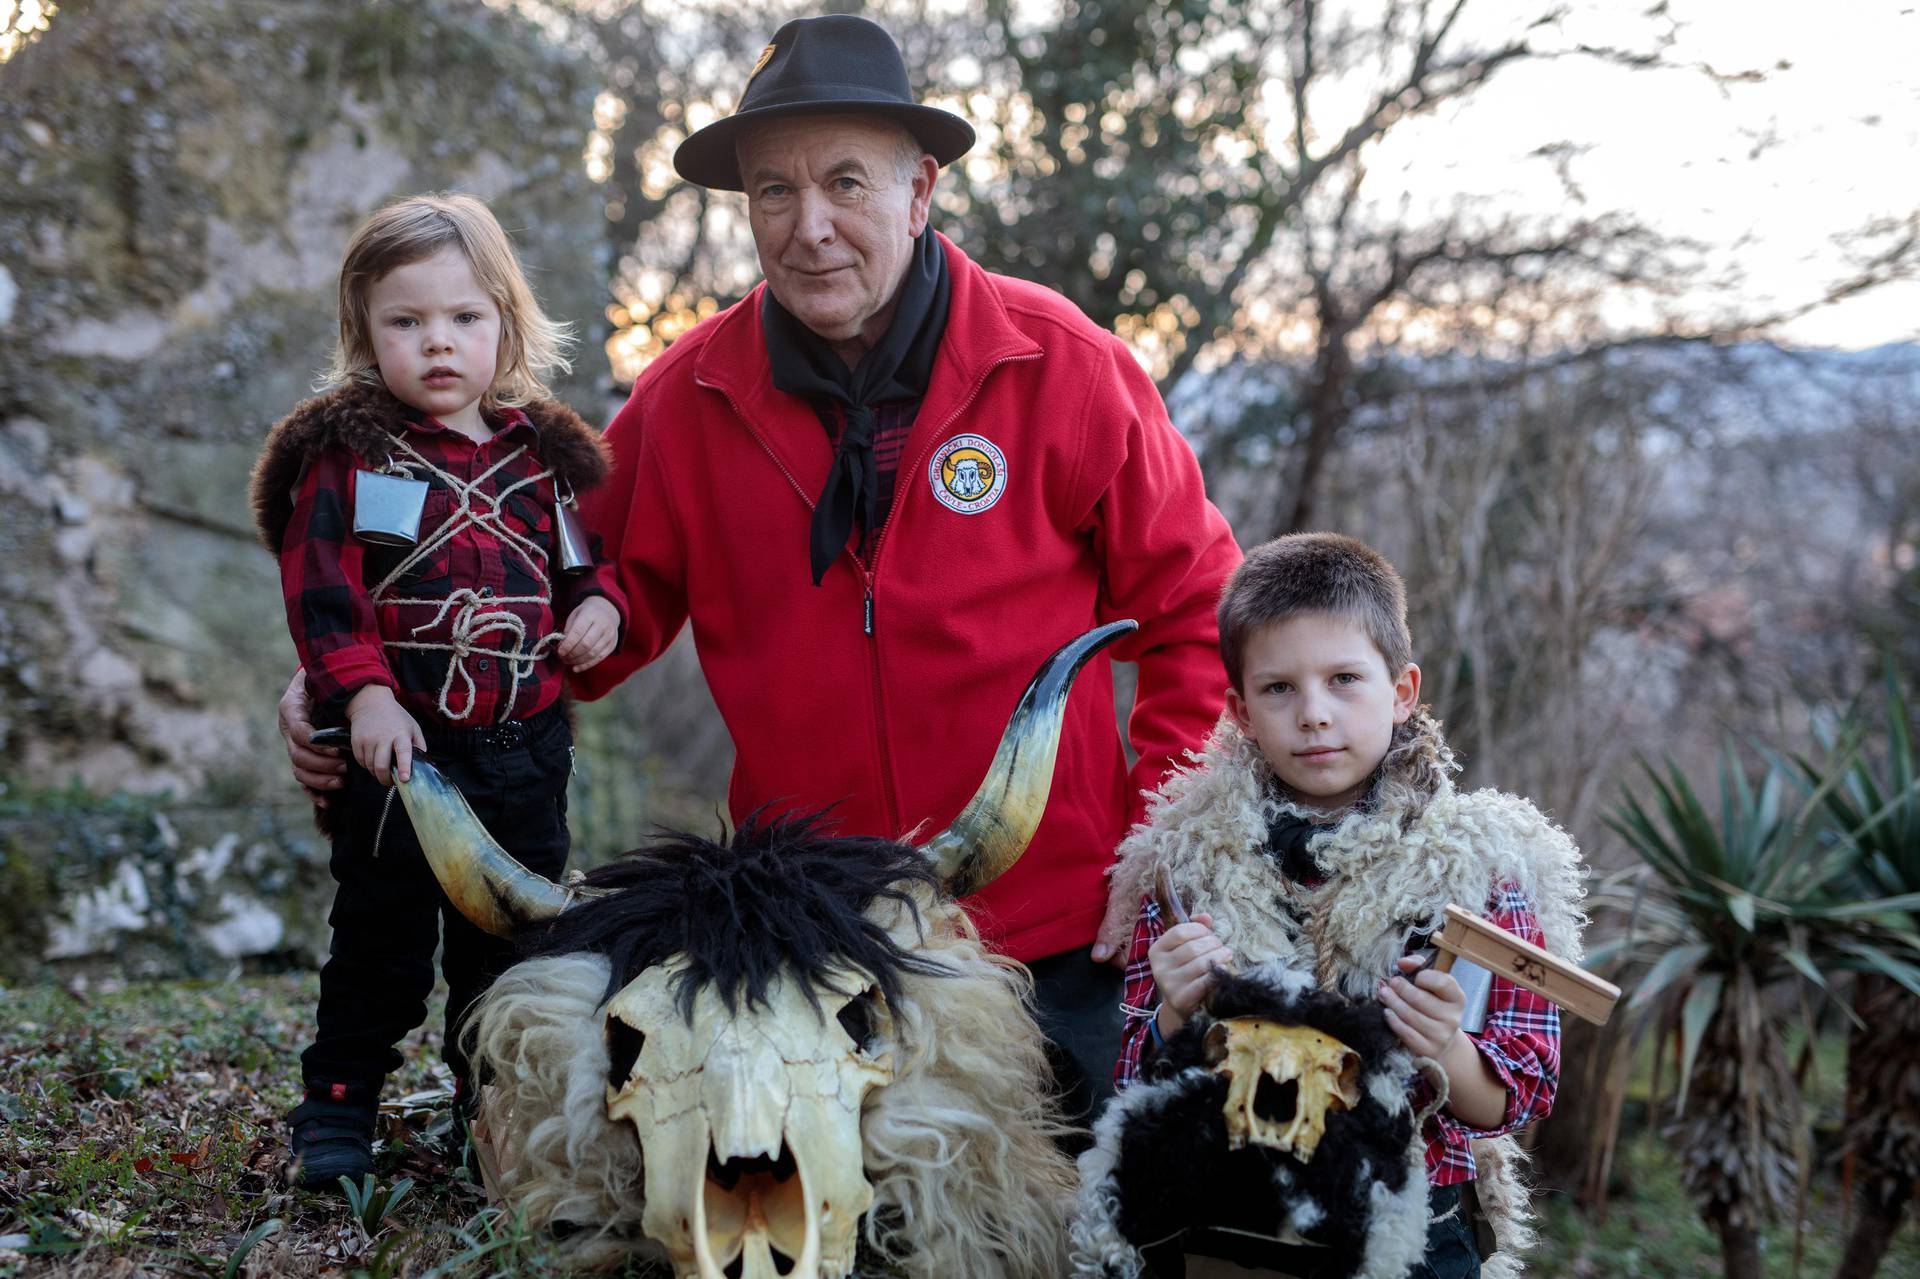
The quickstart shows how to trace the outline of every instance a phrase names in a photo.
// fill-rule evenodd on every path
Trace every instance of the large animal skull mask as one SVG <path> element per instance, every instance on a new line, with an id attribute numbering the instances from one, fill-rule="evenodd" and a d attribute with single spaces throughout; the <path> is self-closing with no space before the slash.
<path id="1" fill-rule="evenodd" d="M 1263 1018 L 1243 1017 L 1218 1022 L 1209 1030 L 1205 1048 L 1217 1071 L 1230 1079 L 1224 1114 L 1230 1149 L 1243 1149 L 1249 1142 L 1290 1154 L 1303 1162 L 1311 1159 L 1324 1133 L 1327 1114 L 1333 1110 L 1350 1110 L 1359 1103 L 1359 1054 L 1338 1040 L 1310 1027 L 1280 1024 Z"/>
<path id="2" fill-rule="evenodd" d="M 642 1229 L 667 1249 L 679 1279 L 837 1278 L 852 1270 L 860 1219 L 872 1204 L 859 1123 L 864 1098 L 893 1079 L 892 1030 L 870 975 L 842 970 L 832 982 L 811 987 L 817 1009 L 795 975 L 774 975 L 762 1001 L 731 1008 L 705 984 L 695 992 L 690 1019 L 677 1003 L 684 957 L 647 968 L 613 996 L 604 1013 L 610 1065 L 606 1096 L 608 1117 L 634 1125 L 642 1145 L 645 1187 Z M 1078 671 L 1106 645 L 1138 627 L 1124 620 L 1093 630 L 1062 647 L 1043 664 L 1016 709 L 981 787 L 949 826 L 920 847 L 954 898 L 976 892 L 1016 862 L 1039 824 L 1052 778 L 1069 692 Z M 417 758 L 400 793 L 429 864 L 451 901 L 475 924 L 502 937 L 556 916 L 602 890 L 548 880 L 527 870 L 488 835 L 462 797 L 429 762 Z"/>
<path id="3" fill-rule="evenodd" d="M 863 976 L 848 972 L 815 993 L 817 1009 L 799 983 L 777 976 L 764 1005 L 728 1011 L 710 986 L 697 991 L 690 1020 L 682 1015 L 674 983 L 684 963 L 648 969 L 615 996 L 605 1014 L 612 1073 L 606 1095 L 609 1118 L 634 1124 L 642 1146 L 646 1184 L 644 1230 L 665 1247 L 677 1275 L 721 1279 L 724 1273 L 759 1279 L 789 1274 L 843 1276 L 853 1268 L 860 1219 L 872 1203 L 873 1189 L 864 1176 L 859 1117 L 867 1092 L 892 1080 L 893 1060 L 884 1003 Z M 628 1060 L 624 1083 L 613 1084 Z"/>

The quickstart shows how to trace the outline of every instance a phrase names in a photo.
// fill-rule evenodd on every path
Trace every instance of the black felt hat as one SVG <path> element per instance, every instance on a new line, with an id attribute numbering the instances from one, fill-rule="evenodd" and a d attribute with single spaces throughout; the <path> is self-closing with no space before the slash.
<path id="1" fill-rule="evenodd" d="M 890 35 L 872 20 L 845 14 L 795 19 L 782 26 L 760 55 L 733 114 L 695 132 L 679 145 L 672 158 L 677 172 L 689 182 L 714 189 L 743 190 L 734 147 L 741 130 L 758 120 L 806 114 L 864 114 L 895 120 L 907 127 L 942 167 L 966 153 L 974 143 L 974 130 L 962 117 L 916 103 L 911 94 L 903 57 Z"/>

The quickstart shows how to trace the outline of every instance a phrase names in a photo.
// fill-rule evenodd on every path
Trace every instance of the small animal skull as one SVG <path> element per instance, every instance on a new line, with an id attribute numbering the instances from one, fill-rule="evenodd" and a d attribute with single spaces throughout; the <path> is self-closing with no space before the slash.
<path id="1" fill-rule="evenodd" d="M 817 1010 L 801 985 L 783 975 L 773 980 L 764 1005 L 729 1010 L 710 987 L 697 991 L 690 1022 L 680 1014 L 674 981 L 683 960 L 642 973 L 609 1002 L 605 1018 L 612 1069 L 607 1088 L 608 1118 L 633 1123 L 642 1145 L 646 1187 L 643 1230 L 666 1247 L 678 1279 L 719 1279 L 731 1273 L 746 1279 L 826 1279 L 851 1273 L 860 1221 L 874 1197 L 863 1170 L 860 1114 L 867 1092 L 893 1079 L 885 1006 L 865 976 L 849 972 L 815 992 Z"/>
<path id="2" fill-rule="evenodd" d="M 1329 1110 L 1348 1110 L 1360 1103 L 1360 1055 L 1337 1039 L 1309 1027 L 1280 1024 L 1257 1016 L 1222 1020 L 1209 1029 L 1205 1043 L 1208 1060 L 1230 1080 L 1224 1112 L 1229 1148 L 1242 1149 L 1250 1142 L 1287 1153 L 1304 1162 L 1311 1159 L 1322 1137 Z"/>

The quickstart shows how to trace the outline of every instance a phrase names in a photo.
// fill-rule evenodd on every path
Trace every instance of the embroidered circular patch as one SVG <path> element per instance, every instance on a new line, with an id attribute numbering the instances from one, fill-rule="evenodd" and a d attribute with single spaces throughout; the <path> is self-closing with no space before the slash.
<path id="1" fill-rule="evenodd" d="M 982 513 L 993 506 L 1004 493 L 1006 485 L 1006 463 L 1000 449 L 986 438 L 977 435 L 963 434 L 951 438 L 936 449 L 929 466 L 929 480 L 935 497 L 950 510 L 969 515 Z"/>

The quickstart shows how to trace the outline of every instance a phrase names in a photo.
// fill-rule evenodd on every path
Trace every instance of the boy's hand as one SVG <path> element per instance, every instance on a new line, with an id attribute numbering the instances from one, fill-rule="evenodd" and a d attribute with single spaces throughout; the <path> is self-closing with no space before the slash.
<path id="1" fill-rule="evenodd" d="M 401 782 L 410 781 L 412 752 L 416 749 L 424 751 L 427 746 L 417 722 L 398 704 L 389 688 L 375 684 L 360 689 L 349 702 L 347 708 L 353 755 L 362 767 L 373 773 L 381 785 L 391 785 L 395 777 Z"/>
<path id="2" fill-rule="evenodd" d="M 1161 1002 L 1158 1018 L 1161 1034 L 1165 1037 L 1177 1032 L 1204 997 L 1215 969 L 1231 961 L 1232 952 L 1211 929 L 1211 916 L 1202 912 L 1194 916 L 1190 922 L 1172 927 L 1153 943 L 1148 952 L 1149 964 Z"/>
<path id="3" fill-rule="evenodd" d="M 575 608 L 567 621 L 561 643 L 557 646 L 556 653 L 572 670 L 578 671 L 593 667 L 612 652 L 618 637 L 620 619 L 618 611 L 605 597 L 596 595 L 588 598 Z"/>
<path id="4" fill-rule="evenodd" d="M 1439 1060 L 1461 1033 L 1461 1023 L 1465 1008 L 1465 994 L 1457 981 L 1450 974 L 1428 967 L 1412 976 L 1400 975 L 1379 984 L 1378 993 L 1389 1026 L 1404 1045 L 1416 1054 Z M 1418 956 L 1403 956 L 1397 961 L 1402 974 L 1412 973 L 1424 963 Z"/>

